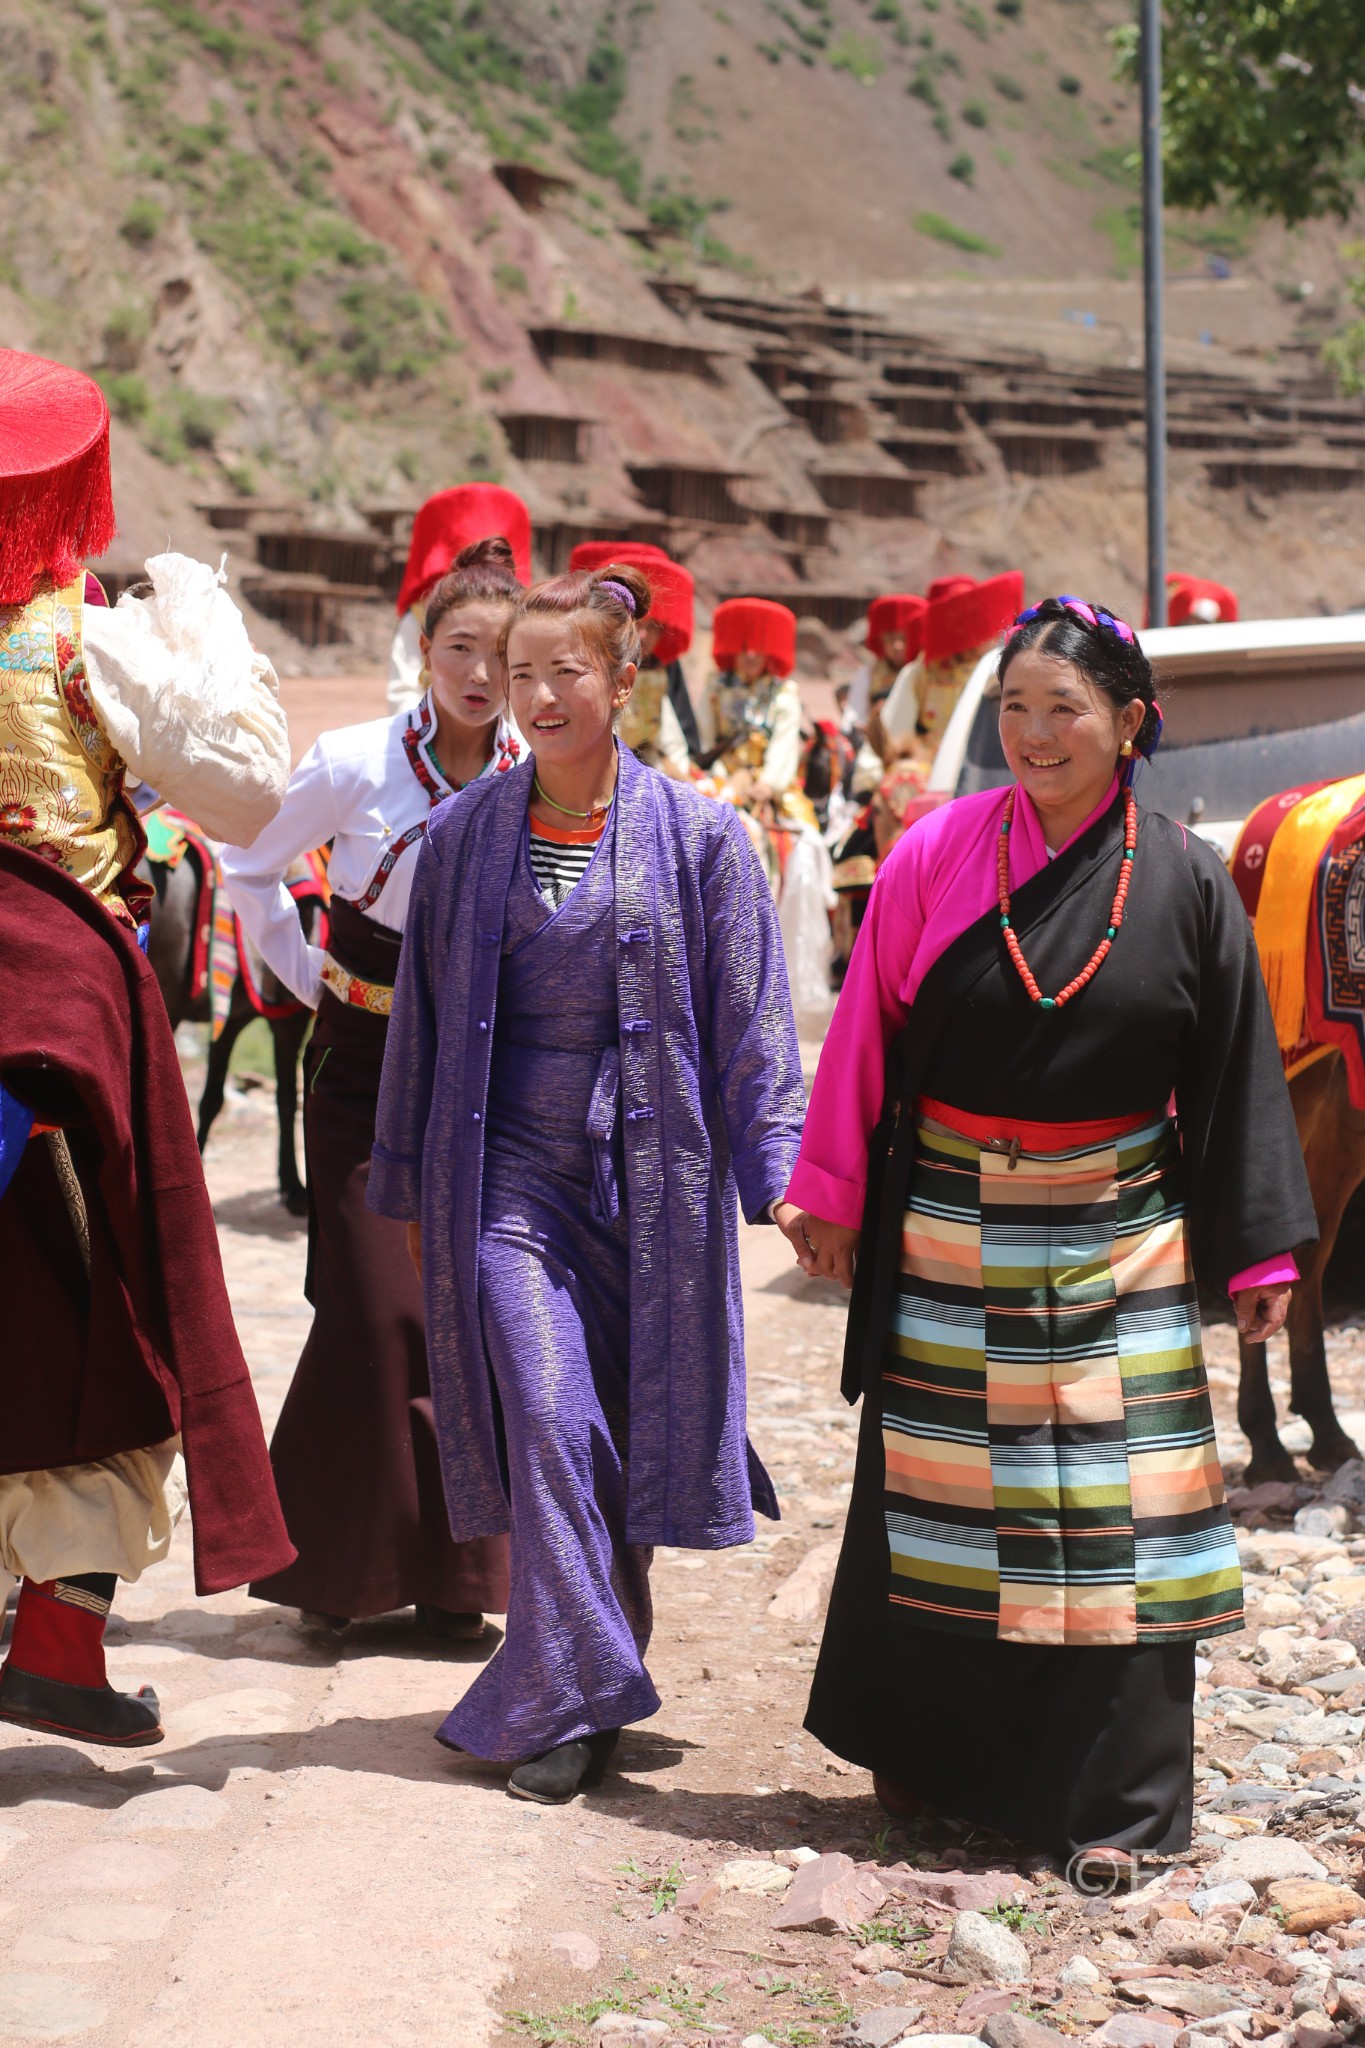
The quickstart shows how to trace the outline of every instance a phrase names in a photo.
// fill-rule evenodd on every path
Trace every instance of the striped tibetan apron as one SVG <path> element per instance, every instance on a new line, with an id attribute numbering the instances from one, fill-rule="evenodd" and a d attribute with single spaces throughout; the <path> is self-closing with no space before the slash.
<path id="1" fill-rule="evenodd" d="M 1177 1127 L 1164 1113 L 1088 1125 L 1037 1125 L 974 1116 L 922 1097 L 895 1298 L 882 1361 L 882 1384 L 891 1603 L 919 1626 L 1034 1645 L 1182 1643 L 1242 1627 L 1240 1568 L 1217 1456 L 1187 1237 Z"/>

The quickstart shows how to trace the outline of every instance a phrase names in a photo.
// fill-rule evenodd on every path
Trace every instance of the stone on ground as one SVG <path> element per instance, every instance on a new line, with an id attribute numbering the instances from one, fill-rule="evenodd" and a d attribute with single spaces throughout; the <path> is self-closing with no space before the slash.
<path id="1" fill-rule="evenodd" d="M 1231 1843 L 1206 1874 L 1206 1883 L 1211 1887 L 1243 1880 L 1260 1892 L 1278 1879 L 1301 1878 L 1327 1879 L 1327 1869 L 1299 1843 L 1285 1836 L 1249 1836 Z"/>
<path id="2" fill-rule="evenodd" d="M 978 1911 L 960 1912 L 953 1924 L 946 1956 L 947 1967 L 975 1982 L 1004 1986 L 1027 1983 L 1031 1975 L 1031 1960 L 1025 1943 L 1005 1925 L 989 1920 Z"/>
<path id="3" fill-rule="evenodd" d="M 870 1872 L 859 1872 L 850 1857 L 840 1851 L 822 1855 L 798 1869 L 783 1902 L 770 1923 L 775 1931 L 795 1932 L 848 1933 L 875 1916 L 889 1896 L 884 1885 Z"/>
<path id="4" fill-rule="evenodd" d="M 1295 1878 L 1275 1881 L 1267 1887 L 1267 1902 L 1283 1916 L 1284 1931 L 1290 1935 L 1305 1936 L 1365 1916 L 1365 1900 L 1356 1892 L 1344 1886 L 1311 1879 Z"/>
<path id="5" fill-rule="evenodd" d="M 1058 1985 L 1064 1992 L 1075 1992 L 1089 1990 L 1101 1982 L 1101 1973 L 1089 1958 L 1078 1954 L 1069 1958 L 1058 1974 Z"/>
<path id="6" fill-rule="evenodd" d="M 872 2009 L 859 2015 L 842 2029 L 835 2038 L 839 2048 L 899 2048 L 900 2043 L 910 2038 L 923 2013 L 923 2006 L 890 2006 Z"/>
<path id="7" fill-rule="evenodd" d="M 713 1874 L 714 1880 L 721 1890 L 745 1894 L 778 1896 L 786 1893 L 793 1881 L 793 1871 L 767 1860 L 753 1859 L 737 1859 L 720 1866 Z"/>
<path id="8" fill-rule="evenodd" d="M 1093 2048 L 1171 2048 L 1180 2029 L 1178 2020 L 1161 2011 L 1115 2012 L 1089 2037 Z"/>
<path id="9" fill-rule="evenodd" d="M 546 1948 L 562 1956 L 572 1968 L 587 1973 L 596 1970 L 601 1960 L 600 1950 L 597 1943 L 589 1936 L 580 1932 L 566 1931 L 553 1934 L 547 1938 Z"/>
<path id="10" fill-rule="evenodd" d="M 1018 2012 L 1008 2011 L 990 2015 L 981 2026 L 981 2038 L 992 2048 L 1060 2048 L 1066 2037 L 1046 2025 Z"/>

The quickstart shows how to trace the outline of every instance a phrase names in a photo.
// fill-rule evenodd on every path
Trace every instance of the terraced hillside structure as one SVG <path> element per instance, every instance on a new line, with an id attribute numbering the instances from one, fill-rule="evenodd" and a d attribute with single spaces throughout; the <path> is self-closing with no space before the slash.
<path id="1" fill-rule="evenodd" d="M 115 589 L 168 534 L 204 553 L 226 540 L 243 595 L 293 637 L 337 651 L 377 649 L 411 510 L 429 490 L 471 475 L 504 480 L 531 502 L 545 570 L 588 535 L 661 541 L 692 566 L 704 602 L 740 588 L 768 592 L 842 631 L 875 589 L 917 587 L 943 569 L 1024 567 L 1032 587 L 1062 581 L 1138 608 L 1142 581 L 1142 424 L 1132 237 L 1135 108 L 1114 80 L 1107 33 L 1125 14 L 1117 0 L 732 0 L 469 4 L 408 0 L 0 0 L 0 50 L 15 110 L 0 226 L 0 335 L 94 369 L 115 409 L 123 537 L 106 567 Z M 1338 398 L 1318 361 L 1342 273 L 1335 235 L 1176 218 L 1171 245 L 1173 561 L 1234 583 L 1251 611 L 1338 609 L 1365 601 L 1365 543 L 1355 495 L 1365 476 L 1365 408 Z"/>

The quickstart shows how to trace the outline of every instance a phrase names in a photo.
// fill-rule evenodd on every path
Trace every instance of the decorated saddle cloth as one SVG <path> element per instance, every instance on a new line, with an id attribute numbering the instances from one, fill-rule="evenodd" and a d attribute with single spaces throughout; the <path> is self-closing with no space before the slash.
<path id="1" fill-rule="evenodd" d="M 1243 1626 L 1238 1552 L 1226 1507 L 1204 1367 L 1174 1123 L 1131 1118 L 1107 1135 L 1056 1124 L 1047 1150 L 1030 1127 L 1023 1145 L 962 1134 L 926 1111 L 970 1125 L 977 1121 L 921 1100 L 899 1275 L 881 1360 L 890 1603 L 923 1628 L 1038 1645 L 1183 1643 Z"/>
<path id="2" fill-rule="evenodd" d="M 235 983 L 240 976 L 253 1010 L 271 1022 L 293 1016 L 308 1007 L 277 979 L 248 937 L 234 913 L 225 889 L 216 893 L 210 953 L 211 1037 L 218 1039 L 227 1023 Z M 327 854 L 323 849 L 299 856 L 284 875 L 285 884 L 299 908 L 310 942 L 325 949 L 328 941 L 330 890 L 327 878 Z"/>
<path id="3" fill-rule="evenodd" d="M 1365 1110 L 1365 774 L 1336 781 L 1299 786 L 1271 798 L 1250 815 L 1234 850 L 1232 874 L 1253 923 L 1282 1056 L 1291 1077 L 1336 1047 L 1344 1054 L 1352 1105 Z"/>
<path id="4" fill-rule="evenodd" d="M 164 802 L 146 813 L 143 822 L 147 842 L 146 855 L 148 862 L 175 871 L 189 858 L 198 883 L 194 918 L 188 988 L 189 1002 L 196 1003 L 203 998 L 208 988 L 211 944 L 213 939 L 215 894 L 222 881 L 212 844 L 193 821 Z"/>

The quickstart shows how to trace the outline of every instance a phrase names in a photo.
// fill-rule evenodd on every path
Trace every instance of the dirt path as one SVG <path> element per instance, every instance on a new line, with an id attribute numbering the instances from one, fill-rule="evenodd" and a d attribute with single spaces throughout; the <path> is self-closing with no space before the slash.
<path id="1" fill-rule="evenodd" d="M 431 1732 L 477 1665 L 424 1647 L 405 1616 L 355 1629 L 339 1648 L 317 1648 L 281 1613 L 237 1595 L 195 1601 L 184 1528 L 170 1562 L 118 1597 L 110 1667 L 123 1682 L 154 1681 L 164 1696 L 168 1743 L 136 1759 L 1 1732 L 0 2043 L 71 2039 L 99 2048 L 235 2048 L 245 2038 L 260 2048 L 476 2048 L 495 2040 L 583 2040 L 626 2007 L 654 2024 L 635 2039 L 823 2042 L 867 2008 L 920 2010 L 913 2029 L 975 2035 L 983 2010 L 1018 2004 L 1085 2034 L 1115 2007 L 1110 1981 L 1058 2021 L 1056 1969 L 1078 1946 L 1102 1959 L 1122 1918 L 1010 1873 L 994 1927 L 1022 1929 L 1034 1958 L 1024 1993 L 935 1981 L 951 1918 L 933 1906 L 868 1908 L 883 1949 L 851 1935 L 773 1932 L 774 1896 L 717 1887 L 716 1874 L 738 1860 L 770 1891 L 788 1881 L 774 1853 L 807 1848 L 889 1866 L 908 1855 L 940 1869 L 1001 1863 L 999 1855 L 942 1827 L 914 1837 L 885 1829 L 865 1776 L 829 1759 L 799 1726 L 852 1469 L 854 1419 L 836 1395 L 843 1300 L 797 1280 L 775 1231 L 744 1233 L 753 1438 L 777 1480 L 785 1517 L 746 1551 L 657 1554 L 654 1670 L 665 1706 L 623 1741 L 618 1769 L 598 1793 L 551 1812 L 508 1800 L 496 1773 L 441 1751 Z M 301 1292 L 304 1236 L 272 1194 L 272 1106 L 262 1089 L 232 1099 L 207 1158 L 235 1310 L 269 1426 L 309 1323 Z M 1297 1554 L 1268 1564 L 1279 1634 L 1317 1566 Z M 1333 1336 L 1343 1410 L 1364 1406 L 1365 1353 L 1357 1332 Z M 1221 1412 L 1233 1388 L 1229 1334 L 1214 1330 L 1209 1345 Z M 1219 1715 L 1209 1724 L 1218 1754 L 1254 1746 Z M 1235 1826 L 1211 1819 L 1202 1838 L 1204 1863 Z M 1172 2048 L 1161 2034 L 1125 2048 Z"/>

